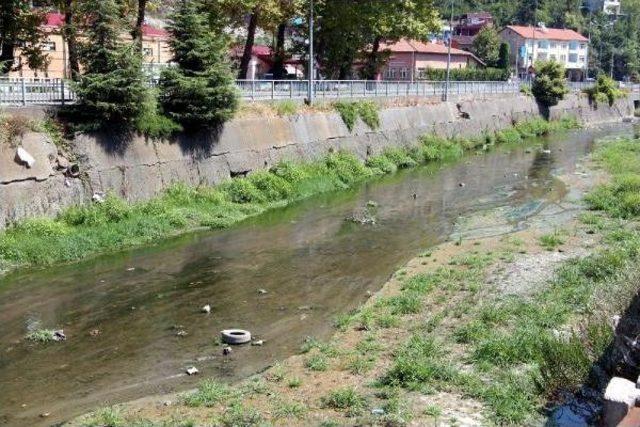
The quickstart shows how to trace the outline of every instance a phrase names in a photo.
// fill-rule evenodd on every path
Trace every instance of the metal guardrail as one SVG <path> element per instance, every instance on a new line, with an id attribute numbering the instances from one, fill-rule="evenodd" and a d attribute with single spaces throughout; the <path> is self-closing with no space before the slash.
<path id="1" fill-rule="evenodd" d="M 414 82 L 398 81 L 344 80 L 321 80 L 314 82 L 315 97 L 319 99 L 339 99 L 385 97 L 440 97 L 444 94 L 446 83 L 442 81 L 418 81 Z M 0 105 L 62 105 L 75 102 L 75 96 L 68 81 L 58 79 L 35 78 L 0 78 Z M 236 86 L 241 98 L 250 101 L 257 101 L 291 99 L 304 99 L 307 95 L 308 81 L 302 80 L 236 80 Z M 495 94 L 518 93 L 525 82 L 485 81 L 451 81 L 449 88 L 449 95 L 482 94 Z M 591 86 L 593 82 L 568 82 L 570 90 L 579 91 Z M 622 87 L 640 93 L 640 85 L 636 84 L 621 83 Z"/>
<path id="2" fill-rule="evenodd" d="M 320 80 L 314 82 L 314 89 L 315 97 L 319 99 L 326 98 L 331 99 L 377 97 L 401 97 L 416 96 L 420 97 L 439 96 L 444 95 L 446 82 L 442 81 L 417 81 L 413 82 L 399 81 L 343 80 Z M 237 80 L 236 85 L 243 99 L 252 100 L 302 99 L 307 96 L 308 81 L 296 80 Z M 449 91 L 450 95 L 467 94 L 517 93 L 520 88 L 519 83 L 499 81 L 450 81 Z"/>
<path id="3" fill-rule="evenodd" d="M 0 78 L 0 105 L 62 105 L 75 101 L 75 95 L 68 82 L 62 79 L 34 78 Z"/>

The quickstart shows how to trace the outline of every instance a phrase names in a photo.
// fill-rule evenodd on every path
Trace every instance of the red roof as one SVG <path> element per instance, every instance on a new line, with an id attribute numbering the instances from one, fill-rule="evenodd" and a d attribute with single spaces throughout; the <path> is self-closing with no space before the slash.
<path id="1" fill-rule="evenodd" d="M 580 41 L 584 42 L 589 40 L 587 38 L 573 30 L 565 29 L 545 28 L 535 27 L 535 33 L 534 31 L 534 27 L 530 26 L 527 27 L 523 26 L 508 25 L 505 29 L 510 29 L 522 37 L 528 39 L 544 39 L 564 41 Z"/>
<path id="2" fill-rule="evenodd" d="M 64 14 L 58 13 L 46 13 L 43 25 L 46 27 L 59 28 L 63 26 L 65 22 L 65 18 Z M 163 38 L 168 37 L 168 32 L 162 28 L 158 28 L 145 24 L 142 27 L 143 35 L 147 37 L 154 37 Z"/>
<path id="3" fill-rule="evenodd" d="M 146 24 L 143 24 L 142 29 L 143 36 L 163 38 L 168 37 L 168 33 L 165 29 L 153 27 Z"/>
<path id="4" fill-rule="evenodd" d="M 58 13 L 47 13 L 45 16 L 45 20 L 43 24 L 44 26 L 51 27 L 60 27 L 64 25 L 65 19 L 65 18 L 64 14 Z"/>
<path id="5" fill-rule="evenodd" d="M 402 39 L 392 44 L 381 43 L 380 50 L 386 50 L 397 53 L 405 53 L 409 52 L 433 54 L 441 54 L 446 55 L 448 52 L 448 47 L 441 43 L 424 42 L 416 40 Z M 458 55 L 471 56 L 480 62 L 482 62 L 471 53 L 466 51 L 451 47 L 451 55 Z"/>

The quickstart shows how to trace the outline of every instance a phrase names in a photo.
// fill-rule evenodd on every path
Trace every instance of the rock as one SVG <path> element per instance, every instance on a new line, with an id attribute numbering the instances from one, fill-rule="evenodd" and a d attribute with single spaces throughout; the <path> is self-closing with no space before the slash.
<path id="1" fill-rule="evenodd" d="M 68 178 L 65 178 L 64 183 L 64 184 L 66 187 L 70 187 L 71 185 L 71 183 Z"/>
<path id="2" fill-rule="evenodd" d="M 264 295 L 268 293 L 268 291 L 264 289 L 258 289 L 258 293 L 262 295 Z"/>
<path id="3" fill-rule="evenodd" d="M 613 377 L 607 386 L 604 396 L 603 421 L 602 426 L 617 426 L 624 418 L 632 407 L 635 407 L 637 401 L 640 396 L 640 389 L 637 389 L 635 383 L 626 379 L 618 377 Z"/>
<path id="4" fill-rule="evenodd" d="M 228 346 L 223 348 L 223 355 L 225 355 L 226 356 L 231 354 L 232 352 L 232 351 L 231 347 Z"/>
<path id="5" fill-rule="evenodd" d="M 457 185 L 462 188 L 466 186 L 466 184 L 462 182 Z"/>
<path id="6" fill-rule="evenodd" d="M 104 203 L 105 199 L 105 195 L 102 193 L 94 193 L 92 197 L 92 201 L 95 203 Z"/>
<path id="7" fill-rule="evenodd" d="M 58 171 L 59 170 L 67 170 L 70 166 L 70 162 L 63 156 L 58 155 L 56 159 L 56 163 Z"/>
<path id="8" fill-rule="evenodd" d="M 131 268 L 127 268 L 126 271 L 131 272 L 131 271 L 135 271 L 135 267 L 129 267 Z"/>
<path id="9" fill-rule="evenodd" d="M 62 341 L 66 340 L 66 335 L 65 335 L 63 330 L 55 330 L 53 333 L 53 340 L 58 341 Z"/>
<path id="10" fill-rule="evenodd" d="M 190 376 L 198 374 L 198 369 L 194 367 L 189 367 L 188 369 L 187 367 L 186 373 Z"/>
<path id="11" fill-rule="evenodd" d="M 265 343 L 264 342 L 263 340 L 254 340 L 256 341 L 252 341 L 251 345 L 254 346 L 261 346 Z"/>
<path id="12" fill-rule="evenodd" d="M 188 332 L 184 330 L 180 330 L 176 332 L 176 336 L 180 337 L 184 337 L 188 335 Z"/>
<path id="13" fill-rule="evenodd" d="M 207 305 L 203 306 L 201 310 L 202 314 L 203 313 L 209 314 L 211 311 L 211 307 L 208 303 Z"/>
<path id="14" fill-rule="evenodd" d="M 167 407 L 172 405 L 172 402 L 170 401 L 167 401 L 163 402 L 163 404 L 166 408 Z"/>
<path id="15" fill-rule="evenodd" d="M 48 413 L 41 413 L 40 416 L 42 418 L 46 418 L 50 416 L 50 413 L 46 412 Z"/>
<path id="16" fill-rule="evenodd" d="M 32 168 L 35 165 L 36 161 L 31 154 L 30 154 L 22 147 L 18 147 L 16 154 L 16 159 L 19 163 L 24 165 L 28 168 Z"/>

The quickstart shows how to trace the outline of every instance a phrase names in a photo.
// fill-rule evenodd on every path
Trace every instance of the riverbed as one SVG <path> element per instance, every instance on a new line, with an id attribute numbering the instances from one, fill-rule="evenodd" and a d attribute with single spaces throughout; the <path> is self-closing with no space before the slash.
<path id="1" fill-rule="evenodd" d="M 49 425 L 97 408 L 145 396 L 194 388 L 199 377 L 215 377 L 233 381 L 261 371 L 276 361 L 296 353 L 306 336 L 327 337 L 333 332 L 332 319 L 361 305 L 396 269 L 417 253 L 450 238 L 460 224 L 459 218 L 498 208 L 509 224 L 491 232 L 507 233 L 520 227 L 524 220 L 565 197 L 571 191 L 554 176 L 571 173 L 592 148 L 595 137 L 630 132 L 626 126 L 568 132 L 518 146 L 502 146 L 482 154 L 473 153 L 454 163 L 416 168 L 364 184 L 350 191 L 322 195 L 254 218 L 229 229 L 188 235 L 153 246 L 44 270 L 14 273 L 0 280 L 0 425 Z M 216 340 L 221 329 L 238 327 L 251 330 L 266 345 L 235 348 L 232 356 L 224 357 Z M 29 328 L 34 326 L 64 329 L 67 341 L 40 345 L 23 340 Z M 368 208 L 376 224 L 358 224 L 345 219 L 360 216 Z M 199 368 L 200 376 L 188 377 L 184 372 L 190 365 Z M 199 310 L 207 303 L 213 308 L 208 316 Z"/>

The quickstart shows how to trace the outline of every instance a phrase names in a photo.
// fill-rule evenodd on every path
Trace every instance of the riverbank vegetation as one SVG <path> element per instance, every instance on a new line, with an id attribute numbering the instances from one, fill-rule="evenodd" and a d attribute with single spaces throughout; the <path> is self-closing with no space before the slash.
<path id="1" fill-rule="evenodd" d="M 428 162 L 459 158 L 467 150 L 483 150 L 498 142 L 519 142 L 525 137 L 543 135 L 551 131 L 576 127 L 577 123 L 573 117 L 554 122 L 541 119 L 518 123 L 514 128 L 470 139 L 460 138 L 450 140 L 434 136 L 424 136 L 415 147 L 398 147 L 369 158 L 364 165 L 355 155 L 344 152 L 334 152 L 317 161 L 308 163 L 281 162 L 270 169 L 256 172 L 245 178 L 237 178 L 215 187 L 190 187 L 178 183 L 158 197 L 146 202 L 128 203 L 110 193 L 103 202 L 67 208 L 54 219 L 36 218 L 21 221 L 0 234 L 0 269 L 22 266 L 40 266 L 77 260 L 100 253 L 116 251 L 157 241 L 164 238 L 199 228 L 224 228 L 269 209 L 325 192 L 347 189 L 365 180 L 393 172 L 399 168 L 411 167 Z"/>
<path id="2" fill-rule="evenodd" d="M 589 210 L 559 232 L 537 236 L 537 232 L 520 232 L 516 235 L 446 244 L 424 253 L 397 272 L 384 289 L 359 310 L 336 319 L 337 335 L 327 343 L 310 338 L 302 345 L 302 354 L 278 364 L 264 374 L 232 387 L 206 379 L 196 392 L 180 395 L 176 409 L 159 412 L 149 408 L 126 411 L 121 423 L 142 422 L 140 416 L 165 421 L 179 412 L 182 420 L 203 421 L 224 425 L 242 422 L 245 413 L 256 423 L 285 423 L 289 425 L 343 425 L 401 425 L 462 424 L 466 422 L 518 425 L 541 424 L 555 403 L 586 385 L 600 391 L 611 373 L 599 364 L 614 352 L 611 316 L 623 313 L 638 291 L 637 284 L 640 243 L 639 212 L 628 211 L 623 200 L 640 195 L 640 140 L 617 140 L 600 146 L 594 158 L 611 175 L 611 181 L 592 190 L 586 200 Z M 545 280 L 526 276 L 507 287 L 504 281 L 522 260 L 548 260 L 549 249 L 571 252 L 563 261 L 542 267 L 556 271 Z M 323 369 L 313 368 L 321 358 Z"/>

